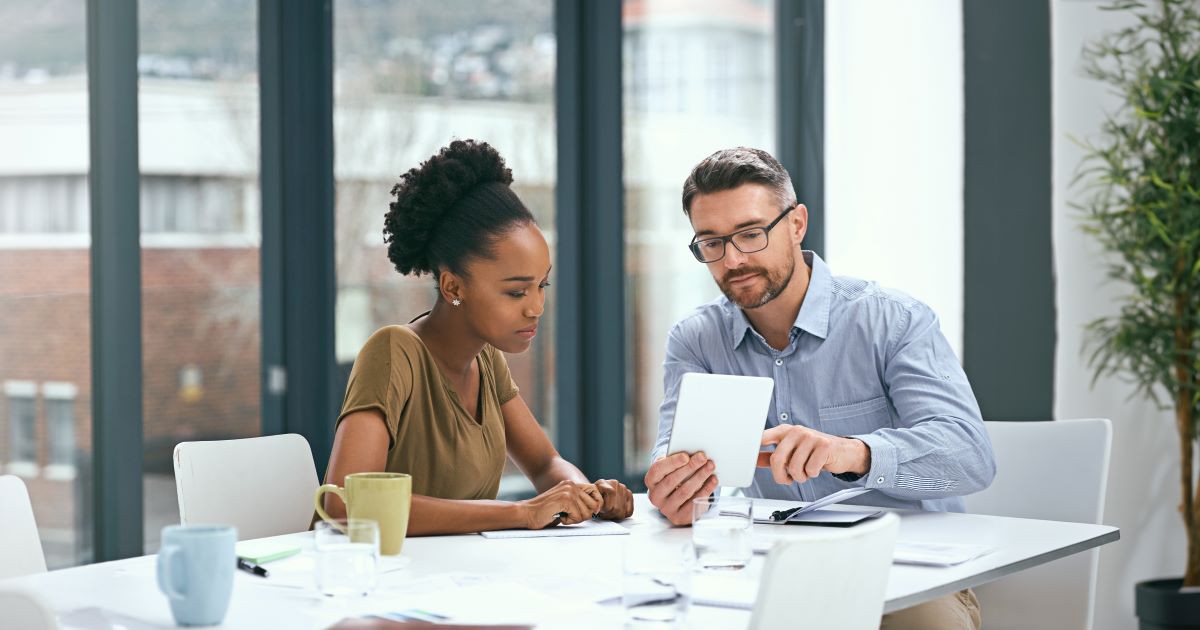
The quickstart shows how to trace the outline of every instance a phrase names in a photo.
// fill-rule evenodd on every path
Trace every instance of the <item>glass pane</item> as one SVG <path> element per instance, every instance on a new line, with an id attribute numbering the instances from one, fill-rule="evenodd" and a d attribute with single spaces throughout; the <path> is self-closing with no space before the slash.
<path id="1" fill-rule="evenodd" d="M 46 390 L 46 400 L 48 423 L 48 459 L 51 466 L 73 466 L 73 456 L 75 440 L 75 397 L 72 395 L 50 398 L 51 392 Z M 68 386 L 73 390 L 73 386 Z"/>
<path id="2" fill-rule="evenodd" d="M 9 460 L 10 466 L 36 470 L 37 460 L 37 448 L 35 424 L 36 420 L 36 385 L 23 392 L 14 391 L 15 387 L 5 388 L 9 403 L 9 420 L 11 430 Z"/>
<path id="3" fill-rule="evenodd" d="M 693 234 L 680 203 L 682 184 L 696 163 L 718 149 L 749 145 L 775 152 L 775 124 L 774 3 L 767 0 L 733 0 L 717 3 L 683 3 L 672 0 L 625 0 L 623 6 L 624 153 L 627 293 L 630 312 L 628 382 L 632 388 L 625 429 L 626 471 L 632 478 L 641 478 L 657 435 L 658 408 L 662 397 L 662 364 L 667 332 L 686 312 L 720 295 L 710 275 L 686 248 Z"/>
<path id="4" fill-rule="evenodd" d="M 172 449 L 180 441 L 252 437 L 260 434 L 260 291 L 259 94 L 257 72 L 257 3 L 253 0 L 201 0 L 185 3 L 168 0 L 142 0 L 139 5 L 139 135 L 143 308 L 145 551 L 156 552 L 162 525 L 179 522 L 172 461 Z"/>
<path id="5" fill-rule="evenodd" d="M 335 7 L 335 150 L 337 246 L 337 356 L 345 375 L 368 336 L 382 326 L 406 323 L 430 308 L 436 295 L 432 278 L 403 278 L 390 265 L 382 239 L 383 220 L 397 176 L 422 162 L 454 138 L 473 138 L 491 143 L 506 159 L 515 179 L 513 189 L 530 208 L 554 251 L 554 187 L 556 171 L 553 88 L 555 49 L 552 0 L 419 0 L 385 3 L 372 0 L 339 0 Z M 514 377 L 535 416 L 554 439 L 553 292 L 550 288 L 537 340 L 527 353 L 507 356 Z M 529 490 L 523 476 L 510 465 L 501 484 L 501 494 Z"/>
<path id="6" fill-rule="evenodd" d="M 923 2 L 920 12 L 897 3 L 828 2 L 825 18 L 825 245 L 828 261 L 835 274 L 870 279 L 885 287 L 894 287 L 928 304 L 939 317 L 941 330 L 961 360 L 964 313 L 964 145 L 963 3 L 952 0 Z"/>
<path id="7" fill-rule="evenodd" d="M 49 568 L 59 568 L 87 562 L 91 560 L 91 435 L 89 203 L 87 189 L 89 132 L 86 63 L 86 3 L 82 0 L 9 0 L 0 4 L 0 148 L 0 268 L 0 431 L 0 473 L 22 476 L 29 492 Z"/>

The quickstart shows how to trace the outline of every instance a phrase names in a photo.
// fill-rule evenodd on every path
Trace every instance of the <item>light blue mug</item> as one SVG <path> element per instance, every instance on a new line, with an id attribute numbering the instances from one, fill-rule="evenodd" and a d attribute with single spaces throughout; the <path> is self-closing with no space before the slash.
<path id="1" fill-rule="evenodd" d="M 207 626 L 221 623 L 227 611 L 231 595 L 236 565 L 235 544 L 237 535 L 235 527 L 226 525 L 171 525 L 162 529 L 162 545 L 157 558 L 157 580 L 159 588 L 167 597 L 176 623 L 185 626 Z"/>

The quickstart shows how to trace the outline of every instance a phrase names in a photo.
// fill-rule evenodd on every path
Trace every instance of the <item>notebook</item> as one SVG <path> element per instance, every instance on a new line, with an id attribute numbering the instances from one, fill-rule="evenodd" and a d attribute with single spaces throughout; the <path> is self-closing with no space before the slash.
<path id="1" fill-rule="evenodd" d="M 879 514 L 882 511 L 876 508 L 860 506 L 842 506 L 832 507 L 839 503 L 871 491 L 871 489 L 858 487 L 846 489 L 836 492 L 803 506 L 799 504 L 781 504 L 777 501 L 767 502 L 755 501 L 752 509 L 754 522 L 766 524 L 806 524 L 829 525 L 851 525 Z M 771 517 L 776 511 L 791 511 L 786 520 L 776 520 Z"/>
<path id="2" fill-rule="evenodd" d="M 622 535 L 629 535 L 629 530 L 617 523 L 610 521 L 590 520 L 578 524 L 566 525 L 534 530 L 526 529 L 517 529 L 480 532 L 481 536 L 491 539 L 512 538 L 531 538 L 554 537 Z"/>
<path id="3" fill-rule="evenodd" d="M 264 539 L 238 542 L 235 546 L 235 551 L 238 557 L 257 564 L 262 564 L 294 555 L 300 552 L 301 548 L 297 541 L 293 540 Z"/>

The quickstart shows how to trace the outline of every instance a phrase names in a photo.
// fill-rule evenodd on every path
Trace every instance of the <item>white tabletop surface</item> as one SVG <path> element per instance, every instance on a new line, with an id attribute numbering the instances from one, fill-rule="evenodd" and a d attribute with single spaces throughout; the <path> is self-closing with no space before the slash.
<path id="1" fill-rule="evenodd" d="M 322 599 L 311 583 L 311 533 L 290 534 L 306 549 L 301 555 L 266 565 L 273 575 L 264 579 L 239 571 L 224 628 L 324 628 L 342 618 L 372 612 L 403 609 L 465 585 L 478 584 L 475 594 L 506 591 L 494 585 L 517 583 L 524 592 L 546 597 L 547 606 L 527 606 L 521 614 L 541 627 L 620 627 L 623 613 L 619 605 L 596 605 L 583 599 L 620 594 L 622 548 L 630 536 L 569 537 L 524 539 L 488 539 L 474 535 L 409 538 L 399 559 L 384 559 L 379 588 L 371 597 L 349 602 Z M 892 565 L 886 596 L 885 611 L 897 610 L 1119 539 L 1118 529 L 1107 526 L 963 514 L 901 511 L 900 541 L 981 544 L 995 548 L 993 552 L 957 566 L 942 568 Z M 155 556 L 146 556 L 0 581 L 0 588 L 16 587 L 37 592 L 73 627 L 125 627 L 131 630 L 174 627 L 170 611 L 155 582 Z M 673 528 L 652 509 L 644 495 L 637 495 L 635 517 L 624 522 L 633 536 L 680 545 L 690 540 L 690 528 Z M 748 625 L 749 610 L 693 604 L 688 620 L 690 627 L 734 628 Z M 753 591 L 765 558 L 757 554 L 747 569 L 720 577 Z M 756 535 L 806 536 L 820 529 L 806 526 L 754 525 Z M 461 597 L 464 614 L 489 617 L 478 607 L 520 602 L 483 602 L 466 590 Z"/>

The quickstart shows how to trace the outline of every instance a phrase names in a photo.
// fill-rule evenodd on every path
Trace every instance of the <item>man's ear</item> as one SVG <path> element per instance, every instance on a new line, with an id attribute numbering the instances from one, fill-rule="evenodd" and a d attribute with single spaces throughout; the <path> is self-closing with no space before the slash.
<path id="1" fill-rule="evenodd" d="M 808 212 L 806 206 L 798 203 L 788 217 L 788 222 L 793 239 L 795 245 L 800 246 L 806 237 L 808 225 Z"/>

